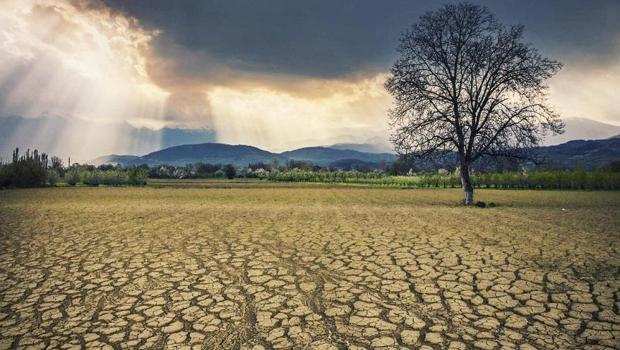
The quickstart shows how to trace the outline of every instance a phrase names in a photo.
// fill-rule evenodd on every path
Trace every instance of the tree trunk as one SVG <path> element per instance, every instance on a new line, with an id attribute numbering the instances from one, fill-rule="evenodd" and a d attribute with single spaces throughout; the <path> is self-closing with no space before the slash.
<path id="1" fill-rule="evenodd" d="M 462 162 L 460 167 L 462 187 L 464 192 L 464 205 L 470 205 L 474 203 L 474 190 L 471 181 L 469 170 L 469 164 Z"/>

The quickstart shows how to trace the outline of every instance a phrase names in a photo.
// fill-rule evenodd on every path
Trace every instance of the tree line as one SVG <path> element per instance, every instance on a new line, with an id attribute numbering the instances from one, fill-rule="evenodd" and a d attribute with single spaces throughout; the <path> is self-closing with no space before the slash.
<path id="1" fill-rule="evenodd" d="M 616 168 L 605 168 L 591 171 L 579 170 L 543 170 L 525 171 L 491 172 L 478 173 L 474 171 L 470 172 L 472 187 L 477 188 L 512 189 L 552 189 L 575 190 L 620 190 L 620 169 Z M 416 173 L 405 176 L 397 176 L 381 171 L 366 172 L 352 171 L 313 171 L 298 169 L 270 172 L 267 179 L 272 181 L 295 182 L 307 182 L 345 184 L 358 184 L 391 187 L 420 188 L 462 188 L 461 176 L 458 171 L 450 173 L 442 169 L 437 172 Z"/>
<path id="2" fill-rule="evenodd" d="M 141 167 L 123 167 L 83 165 L 75 163 L 65 166 L 59 157 L 50 157 L 45 153 L 41 153 L 37 150 L 32 151 L 28 150 L 22 155 L 17 147 L 13 152 L 11 163 L 0 163 L 0 188 L 19 188 L 53 186 L 63 183 L 69 186 L 83 185 L 90 186 L 106 185 L 111 186 L 134 185 L 146 185 L 148 173 Z"/>
<path id="3" fill-rule="evenodd" d="M 14 150 L 11 163 L 0 164 L 0 188 L 53 186 L 60 184 L 71 186 L 100 186 L 146 185 L 148 178 L 161 179 L 176 179 L 235 178 L 258 179 L 270 181 L 340 183 L 419 188 L 462 188 L 460 167 L 452 167 L 453 171 L 437 167 L 417 167 L 414 158 L 402 158 L 380 169 L 358 168 L 333 168 L 316 165 L 310 162 L 291 160 L 283 164 L 258 162 L 249 164 L 245 167 L 236 167 L 231 164 L 223 164 L 195 163 L 182 166 L 166 165 L 154 165 L 124 166 L 105 164 L 97 166 L 76 163 L 65 166 L 59 157 L 51 157 L 36 150 L 21 154 L 19 149 Z M 530 169 L 519 167 L 514 163 L 489 165 L 481 164 L 470 170 L 472 188 L 538 189 L 566 189 L 615 190 L 620 189 L 620 161 L 615 161 L 602 168 L 590 171 L 580 170 L 560 170 Z"/>
<path id="4" fill-rule="evenodd" d="M 38 150 L 31 151 L 27 150 L 25 154 L 20 154 L 19 147 L 12 152 L 12 162 L 7 164 L 0 164 L 0 187 L 34 187 L 43 186 L 47 184 L 54 183 L 55 177 L 52 169 L 57 160 L 53 158 L 52 167 L 50 167 L 50 160 L 47 154 L 38 152 Z"/>

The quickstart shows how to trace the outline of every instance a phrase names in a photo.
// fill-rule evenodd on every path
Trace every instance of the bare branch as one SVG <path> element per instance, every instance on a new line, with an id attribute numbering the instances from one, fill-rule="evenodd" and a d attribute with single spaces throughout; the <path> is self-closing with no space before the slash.
<path id="1" fill-rule="evenodd" d="M 521 158 L 519 148 L 536 146 L 545 132 L 561 132 L 562 125 L 558 117 L 545 103 L 546 80 L 561 68 L 561 63 L 542 57 L 532 46 L 522 43 L 523 27 L 517 26 L 507 28 L 499 23 L 486 8 L 466 3 L 446 6 L 422 16 L 419 22 L 402 35 L 398 50 L 400 57 L 393 66 L 385 87 L 396 100 L 390 114 L 391 124 L 394 130 L 392 137 L 396 150 L 403 154 L 427 154 L 437 151 L 455 151 L 467 165 L 484 155 L 497 154 L 507 158 L 512 153 Z"/>

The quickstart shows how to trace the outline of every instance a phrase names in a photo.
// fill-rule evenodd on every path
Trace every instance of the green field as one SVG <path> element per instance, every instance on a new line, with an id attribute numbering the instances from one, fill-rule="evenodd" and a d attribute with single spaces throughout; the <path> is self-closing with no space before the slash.
<path id="1" fill-rule="evenodd" d="M 587 349 L 618 348 L 620 333 L 620 196 L 619 192 L 476 190 L 477 200 L 497 203 L 497 207 L 483 209 L 458 205 L 463 193 L 458 189 L 421 189 L 369 188 L 246 181 L 153 181 L 147 187 L 53 188 L 0 191 L 0 349 L 80 347 L 90 348 L 301 349 L 368 349 L 455 348 Z"/>

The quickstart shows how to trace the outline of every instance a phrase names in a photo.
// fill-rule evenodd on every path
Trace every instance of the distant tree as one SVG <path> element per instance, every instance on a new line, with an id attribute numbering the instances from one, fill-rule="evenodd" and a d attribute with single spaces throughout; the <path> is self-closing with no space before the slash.
<path id="1" fill-rule="evenodd" d="M 385 87 L 396 100 L 389 116 L 394 130 L 391 139 L 398 153 L 423 157 L 442 151 L 457 152 L 465 204 L 472 204 L 474 200 L 470 170 L 473 162 L 483 156 L 524 157 L 523 151 L 538 144 L 547 131 L 561 133 L 564 125 L 545 102 L 546 81 L 562 67 L 560 63 L 541 56 L 536 49 L 522 42 L 523 26 L 504 27 L 486 8 L 468 3 L 446 5 L 421 17 L 419 22 L 401 36 L 398 51 L 400 56 L 393 66 Z"/>
<path id="2" fill-rule="evenodd" d="M 615 160 L 611 162 L 605 167 L 605 171 L 606 170 L 613 172 L 617 172 L 616 173 L 620 172 L 620 160 Z"/>
<path id="3" fill-rule="evenodd" d="M 204 163 L 200 162 L 195 164 L 194 163 L 194 167 L 196 172 L 196 176 L 200 177 L 204 177 L 213 176 L 213 175 L 219 168 L 219 166 L 207 163 Z"/>
<path id="4" fill-rule="evenodd" d="M 308 171 L 312 170 L 313 166 L 314 165 L 310 162 L 291 159 L 287 161 L 286 168 L 289 169 L 299 169 Z"/>
<path id="5" fill-rule="evenodd" d="M 416 170 L 415 160 L 413 157 L 406 155 L 401 155 L 392 163 L 385 167 L 385 171 L 391 175 L 406 175 Z"/>
<path id="6" fill-rule="evenodd" d="M 98 170 L 105 171 L 112 170 L 116 168 L 114 165 L 110 164 L 102 164 L 97 167 Z"/>
<path id="7" fill-rule="evenodd" d="M 68 170 L 66 174 L 65 175 L 65 179 L 68 185 L 70 186 L 74 186 L 80 182 L 80 176 L 79 171 L 75 168 L 71 168 L 73 169 Z"/>
<path id="8" fill-rule="evenodd" d="M 224 166 L 223 169 L 225 176 L 229 179 L 233 179 L 236 175 L 236 170 L 234 166 L 230 164 L 228 164 Z"/>
<path id="9" fill-rule="evenodd" d="M 57 176 L 64 177 L 65 171 L 63 164 L 62 159 L 56 156 L 52 156 L 50 159 L 51 163 L 51 169 Z M 47 177 L 50 177 L 47 182 L 54 182 L 51 178 L 53 175 L 49 176 Z"/>
<path id="10" fill-rule="evenodd" d="M 47 185 L 48 184 L 51 186 L 55 186 L 59 180 L 60 175 L 59 174 L 58 170 L 56 170 L 52 168 L 48 169 L 46 177 L 47 181 Z"/>
<path id="11" fill-rule="evenodd" d="M 62 159 L 56 156 L 52 156 L 50 159 L 52 166 L 52 168 L 56 170 L 64 168 L 63 167 L 63 163 Z"/>
<path id="12" fill-rule="evenodd" d="M 126 169 L 127 175 L 127 183 L 131 185 L 146 185 L 147 182 L 148 170 L 146 170 L 142 167 L 132 167 L 128 169 Z"/>
<path id="13" fill-rule="evenodd" d="M 32 153 L 28 149 L 24 155 L 20 155 L 19 149 L 17 147 L 13 153 L 13 163 L 6 165 L 7 169 L 3 171 L 3 178 L 2 180 L 3 186 L 30 187 L 44 186 L 46 184 L 48 175 L 48 156 L 44 153 L 40 153 L 35 149 Z"/>
<path id="14" fill-rule="evenodd" d="M 255 163 L 249 163 L 247 167 L 253 171 L 254 171 L 258 169 L 263 169 L 269 171 L 271 170 L 271 164 L 267 164 L 263 162 L 259 162 Z"/>
<path id="15" fill-rule="evenodd" d="M 259 168 L 253 171 L 253 172 L 255 176 L 256 177 L 260 179 L 264 179 L 268 177 L 269 175 L 269 171 L 265 169 L 261 168 Z"/>

